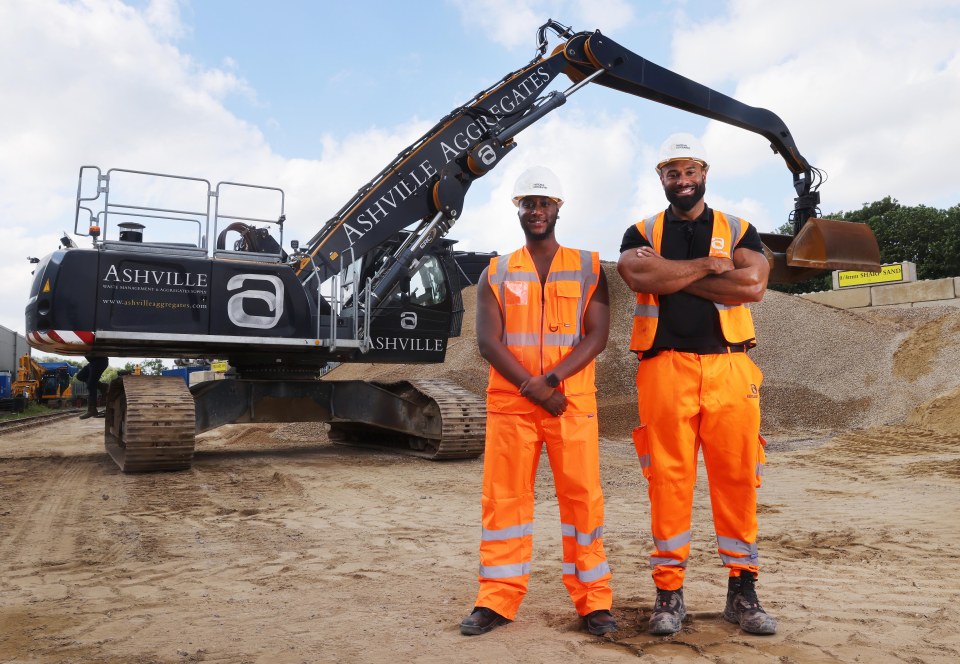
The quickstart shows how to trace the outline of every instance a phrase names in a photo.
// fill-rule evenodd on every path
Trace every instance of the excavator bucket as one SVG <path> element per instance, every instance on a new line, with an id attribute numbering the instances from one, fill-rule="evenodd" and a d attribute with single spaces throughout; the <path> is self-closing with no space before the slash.
<path id="1" fill-rule="evenodd" d="M 871 272 L 879 272 L 881 268 L 879 247 L 872 230 L 866 224 L 818 218 L 809 218 L 796 236 L 761 233 L 761 238 L 766 250 L 768 260 L 771 264 L 770 283 L 793 283 L 817 276 L 828 270 L 857 270 Z"/>

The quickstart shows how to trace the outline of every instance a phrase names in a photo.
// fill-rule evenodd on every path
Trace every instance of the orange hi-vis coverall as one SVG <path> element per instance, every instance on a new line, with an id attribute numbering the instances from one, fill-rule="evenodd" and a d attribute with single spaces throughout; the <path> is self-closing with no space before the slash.
<path id="1" fill-rule="evenodd" d="M 758 573 L 756 489 L 760 487 L 765 457 L 760 427 L 759 389 L 763 375 L 744 350 L 757 344 L 750 310 L 746 306 L 715 304 L 728 351 L 705 354 L 665 349 L 641 359 L 636 376 L 640 425 L 632 435 L 648 486 L 651 509 L 651 524 L 655 548 L 649 559 L 656 587 L 674 591 L 682 586 L 691 543 L 691 517 L 698 453 L 702 449 L 708 480 L 719 555 L 732 577 L 744 570 Z M 659 314 L 658 295 L 638 292 L 630 349 L 641 355 L 653 347 Z M 730 257 L 748 223 L 715 210 L 713 231 L 709 255 Z M 637 228 L 659 254 L 661 250 L 664 212 L 637 224 Z"/>
<path id="2" fill-rule="evenodd" d="M 475 606 L 489 608 L 509 619 L 513 619 L 526 592 L 531 568 L 535 480 L 542 447 L 546 444 L 559 505 L 563 546 L 562 578 L 580 616 L 612 606 L 611 576 L 602 541 L 604 508 L 600 478 L 594 371 L 594 362 L 562 382 L 559 388 L 568 400 L 567 410 L 557 418 L 521 395 L 519 389 L 491 367 L 487 393 L 487 420 L 482 497 L 482 528 L 480 550 L 479 591 Z M 503 342 L 532 375 L 546 374 L 582 339 L 584 314 L 599 281 L 599 259 L 598 254 L 561 247 L 553 260 L 543 288 L 530 253 L 524 247 L 508 256 L 492 258 L 487 279 L 498 301 L 504 323 Z"/>

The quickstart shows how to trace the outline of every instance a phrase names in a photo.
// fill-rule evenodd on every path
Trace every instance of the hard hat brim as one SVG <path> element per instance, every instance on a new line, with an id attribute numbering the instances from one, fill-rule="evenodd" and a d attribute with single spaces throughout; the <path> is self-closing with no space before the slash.
<path id="1" fill-rule="evenodd" d="M 527 194 L 522 196 L 515 196 L 512 200 L 515 207 L 519 207 L 520 202 L 525 198 L 533 196 L 550 198 L 550 199 L 555 201 L 560 207 L 564 202 L 564 200 L 555 196 L 545 196 L 541 194 Z"/>
<path id="2" fill-rule="evenodd" d="M 709 164 L 705 161 L 701 159 L 690 157 L 675 157 L 659 162 L 656 167 L 656 171 L 658 172 L 666 165 L 673 162 L 680 161 L 693 161 L 698 163 L 705 169 L 709 169 Z"/>

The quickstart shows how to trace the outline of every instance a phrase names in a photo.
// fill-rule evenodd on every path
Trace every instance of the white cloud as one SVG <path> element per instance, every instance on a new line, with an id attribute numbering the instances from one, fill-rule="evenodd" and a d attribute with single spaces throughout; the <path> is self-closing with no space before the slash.
<path id="1" fill-rule="evenodd" d="M 144 18 L 157 35 L 172 39 L 183 37 L 188 33 L 188 29 L 183 24 L 180 17 L 180 0 L 150 0 L 144 12 Z"/>
<path id="2" fill-rule="evenodd" d="M 624 230 L 634 220 L 623 193 L 634 191 L 638 155 L 643 156 L 637 139 L 636 118 L 632 113 L 590 115 L 574 109 L 563 116 L 554 115 L 520 134 L 517 139 L 518 146 L 507 158 L 505 163 L 485 178 L 485 191 L 473 191 L 462 218 L 451 234 L 462 240 L 458 248 L 482 251 L 509 251 L 523 244 L 523 237 L 511 199 L 514 182 L 523 170 L 534 165 L 544 165 L 556 172 L 562 183 L 566 197 L 557 226 L 558 239 L 565 245 L 601 251 L 603 258 L 614 259 Z M 663 199 L 662 190 L 657 198 L 644 201 L 648 212 L 659 207 Z"/>
<path id="3" fill-rule="evenodd" d="M 907 204 L 955 205 L 958 190 L 950 178 L 932 177 L 920 165 L 960 152 L 960 132 L 954 131 L 953 120 L 960 112 L 960 10 L 954 2 L 936 1 L 912 3 L 908 10 L 902 3 L 887 2 L 811 0 L 802 6 L 756 0 L 734 0 L 725 16 L 709 22 L 689 24 L 674 34 L 674 65 L 678 70 L 695 71 L 699 81 L 714 85 L 733 83 L 732 96 L 746 103 L 777 111 L 793 135 L 800 150 L 810 163 L 829 172 L 831 182 L 823 190 L 825 208 L 852 209 L 890 194 Z M 730 175 L 750 177 L 770 163 L 763 138 L 744 140 L 742 131 L 712 123 L 705 134 L 705 142 Z"/>
<path id="4" fill-rule="evenodd" d="M 142 13 L 118 2 L 102 0 L 70 5 L 48 0 L 25 0 L 0 4 L 0 80 L 5 96 L 0 109 L 0 218 L 4 219 L 5 237 L 0 247 L 0 325 L 23 332 L 23 311 L 31 280 L 26 255 L 41 256 L 55 249 L 63 231 L 73 232 L 76 183 L 80 164 L 142 170 L 283 187 L 287 195 L 286 239 L 307 240 L 362 184 L 433 123 L 416 121 L 339 137 L 324 137 L 322 160 L 289 160 L 273 152 L 259 129 L 237 118 L 223 106 L 223 96 L 232 92 L 253 93 L 242 77 L 225 69 L 201 69 L 167 40 L 174 31 L 176 3 L 153 3 Z"/>
<path id="5" fill-rule="evenodd" d="M 461 13 L 464 24 L 474 29 L 481 29 L 490 40 L 512 49 L 524 47 L 535 47 L 534 38 L 537 29 L 549 18 L 565 25 L 572 19 L 571 28 L 576 31 L 592 31 L 598 28 L 609 31 L 627 26 L 634 21 L 635 15 L 633 5 L 625 0 L 449 0 Z M 551 32 L 548 37 L 556 38 Z"/>

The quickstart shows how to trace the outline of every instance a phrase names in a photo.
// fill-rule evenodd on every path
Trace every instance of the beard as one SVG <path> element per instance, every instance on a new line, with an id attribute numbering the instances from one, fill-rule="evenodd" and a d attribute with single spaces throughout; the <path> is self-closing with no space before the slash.
<path id="1" fill-rule="evenodd" d="M 547 223 L 545 228 L 542 232 L 536 233 L 532 232 L 527 226 L 526 224 L 522 224 L 522 229 L 526 239 L 529 241 L 540 241 L 549 238 L 554 232 L 556 223 L 556 219 L 554 219 Z"/>
<path id="2" fill-rule="evenodd" d="M 685 196 L 680 196 L 670 190 L 666 190 L 665 194 L 668 201 L 679 209 L 685 212 L 691 210 L 703 197 L 705 193 L 705 181 L 698 184 L 693 194 Z"/>

